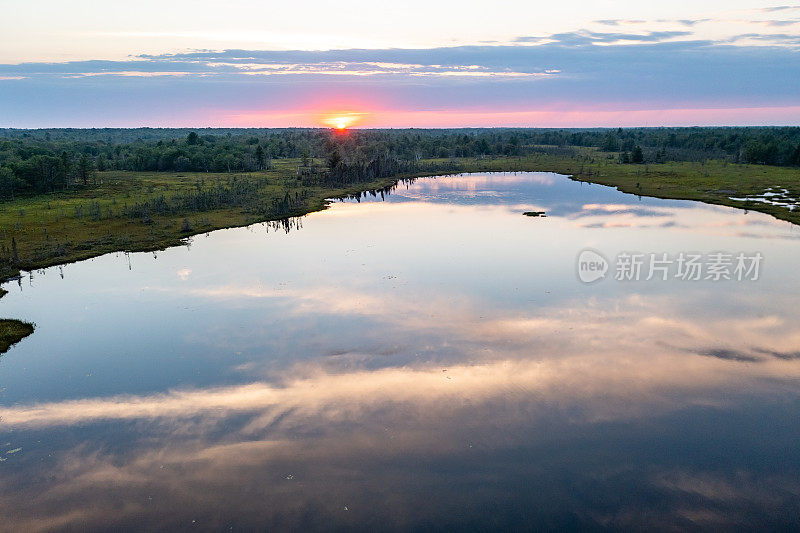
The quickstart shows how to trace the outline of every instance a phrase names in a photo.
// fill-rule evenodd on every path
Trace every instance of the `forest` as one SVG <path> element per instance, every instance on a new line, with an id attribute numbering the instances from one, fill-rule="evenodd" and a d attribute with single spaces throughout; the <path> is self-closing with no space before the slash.
<path id="1" fill-rule="evenodd" d="M 653 164 L 684 161 L 701 162 L 710 160 L 779 166 L 800 166 L 800 127 L 704 127 L 698 128 L 566 129 L 431 129 L 355 130 L 340 132 L 325 129 L 44 129 L 34 130 L 0 129 L 0 199 L 61 191 L 92 185 L 99 171 L 131 171 L 233 173 L 269 170 L 276 159 L 299 158 L 305 163 L 318 158 L 326 162 L 330 178 L 338 183 L 357 182 L 413 170 L 421 160 L 530 155 L 542 150 L 560 150 L 564 156 L 577 147 L 594 147 L 623 163 Z"/>

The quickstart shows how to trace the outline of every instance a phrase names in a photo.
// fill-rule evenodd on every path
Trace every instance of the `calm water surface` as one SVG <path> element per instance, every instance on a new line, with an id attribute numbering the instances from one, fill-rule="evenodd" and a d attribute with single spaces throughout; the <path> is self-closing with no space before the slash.
<path id="1" fill-rule="evenodd" d="M 0 302 L 0 314 L 35 321 L 38 330 L 0 359 L 0 529 L 473 529 L 800 528 L 800 268 L 800 230 L 764 215 L 695 203 L 642 198 L 544 173 L 470 175 L 418 180 L 387 195 L 340 203 L 304 218 L 289 232 L 267 225 L 215 232 L 164 252 L 110 255 L 41 272 L 4 286 L 12 292 Z M 760 252 L 764 257 L 759 281 L 615 281 L 613 276 L 590 286 L 578 281 L 575 258 L 587 247 L 613 259 L 618 253 Z M 547 211 L 547 219 L 521 216 L 530 210 Z"/>

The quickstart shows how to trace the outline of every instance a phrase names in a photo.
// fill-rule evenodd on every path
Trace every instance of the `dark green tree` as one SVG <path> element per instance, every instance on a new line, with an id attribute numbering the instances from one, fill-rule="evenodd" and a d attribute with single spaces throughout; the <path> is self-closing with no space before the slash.
<path id="1" fill-rule="evenodd" d="M 790 164 L 794 166 L 800 166 L 800 145 L 798 145 L 791 157 Z"/>
<path id="2" fill-rule="evenodd" d="M 258 170 L 264 170 L 266 166 L 266 156 L 263 147 L 259 144 L 256 149 L 255 154 L 256 163 Z"/>
<path id="3" fill-rule="evenodd" d="M 10 168 L 4 167 L 0 167 L 0 198 L 14 198 L 18 191 L 24 186 L 24 182 L 18 178 Z"/>
<path id="4" fill-rule="evenodd" d="M 332 170 L 336 168 L 342 161 L 342 157 L 338 149 L 335 149 L 329 153 L 327 159 L 328 163 L 328 167 Z"/>
<path id="5" fill-rule="evenodd" d="M 77 169 L 77 173 L 83 184 L 85 187 L 87 185 L 90 177 L 92 177 L 94 170 L 94 164 L 92 160 L 85 154 L 81 154 L 78 162 Z"/>
<path id="6" fill-rule="evenodd" d="M 614 152 L 619 151 L 620 147 L 620 143 L 617 134 L 610 130 L 606 135 L 602 144 L 601 149 L 608 152 Z"/>

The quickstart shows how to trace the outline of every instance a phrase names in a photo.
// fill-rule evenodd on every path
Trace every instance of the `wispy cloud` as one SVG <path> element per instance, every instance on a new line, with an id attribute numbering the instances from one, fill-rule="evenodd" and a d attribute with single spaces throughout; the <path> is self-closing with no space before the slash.
<path id="1" fill-rule="evenodd" d="M 614 19 L 606 19 L 602 20 L 595 21 L 596 23 L 609 26 L 632 25 L 639 24 L 643 24 L 647 22 L 643 20 L 636 20 Z"/>
<path id="2" fill-rule="evenodd" d="M 287 50 L 200 50 L 167 54 L 140 55 L 121 61 L 86 61 L 0 65 L 0 100 L 14 104 L 3 107 L 0 126 L 60 125 L 99 125 L 186 124 L 186 117 L 225 126 L 235 116 L 235 125 L 274 124 L 272 117 L 290 119 L 291 125 L 310 125 L 302 118 L 311 107 L 329 106 L 391 111 L 393 119 L 415 116 L 430 126 L 445 112 L 467 125 L 504 125 L 593 124 L 603 116 L 614 124 L 649 123 L 784 123 L 799 120 L 794 111 L 779 114 L 775 110 L 797 109 L 800 103 L 795 87 L 800 76 L 800 63 L 797 59 L 800 37 L 788 31 L 779 33 L 748 32 L 715 41 L 699 40 L 688 30 L 604 32 L 584 31 L 518 38 L 512 44 L 414 49 L 352 49 L 317 51 Z"/>
<path id="3" fill-rule="evenodd" d="M 676 38 L 690 36 L 692 32 L 684 31 L 654 31 L 642 33 L 614 33 L 594 32 L 582 31 L 556 34 L 545 37 L 533 36 L 526 36 L 518 37 L 514 42 L 521 43 L 555 43 L 574 46 L 631 42 L 632 43 L 653 43 L 667 41 Z"/>
<path id="4" fill-rule="evenodd" d="M 504 78 L 531 78 L 549 76 L 559 73 L 558 69 L 536 69 L 516 70 L 499 66 L 450 62 L 446 64 L 406 63 L 383 60 L 370 60 L 369 56 L 382 57 L 381 51 L 358 51 L 360 57 L 344 58 L 352 55 L 349 50 L 329 53 L 308 53 L 298 58 L 293 52 L 279 53 L 231 50 L 222 52 L 196 52 L 188 54 L 153 56 L 141 56 L 129 61 L 86 61 L 59 63 L 8 65 L 0 65 L 0 72 L 24 72 L 29 76 L 72 78 L 82 78 L 104 76 L 135 77 L 190 76 L 227 76 L 239 74 L 251 76 L 292 75 L 367 76 L 393 75 L 433 77 Z M 25 76 L 7 76 L 1 79 L 21 79 Z"/>
<path id="5" fill-rule="evenodd" d="M 682 19 L 675 21 L 685 26 L 689 26 L 692 27 L 702 23 L 711 22 L 712 20 L 713 19 L 704 18 L 702 19 Z"/>
<path id="6" fill-rule="evenodd" d="M 164 72 L 138 71 L 111 71 L 107 72 L 83 72 L 72 74 L 63 75 L 64 78 L 77 78 L 101 76 L 141 77 L 181 76 L 187 76 L 194 73 L 188 72 L 182 72 L 178 71 Z"/>
<path id="7" fill-rule="evenodd" d="M 596 24 L 616 27 L 621 26 L 639 26 L 652 24 L 652 21 L 631 19 L 605 19 L 593 21 Z M 712 22 L 712 19 L 708 18 L 701 18 L 699 19 L 659 19 L 655 21 L 657 24 L 680 25 L 689 27 L 693 27 L 701 23 Z"/>
<path id="8" fill-rule="evenodd" d="M 793 10 L 800 10 L 800 5 L 785 5 L 779 6 L 762 8 L 755 10 L 763 13 L 770 13 L 783 12 Z"/>
<path id="9" fill-rule="evenodd" d="M 780 34 L 770 34 L 749 33 L 737 35 L 731 38 L 731 42 L 746 41 L 759 41 L 773 43 L 777 43 L 785 45 L 800 45 L 800 34 L 788 34 L 784 33 Z"/>

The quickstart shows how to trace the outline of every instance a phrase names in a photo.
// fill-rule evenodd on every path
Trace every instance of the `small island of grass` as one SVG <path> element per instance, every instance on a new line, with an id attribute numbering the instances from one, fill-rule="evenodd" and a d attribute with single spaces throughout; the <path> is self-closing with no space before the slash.
<path id="1" fill-rule="evenodd" d="M 12 346 L 33 333 L 34 329 L 34 325 L 32 324 L 12 319 L 0 319 L 0 354 L 5 353 Z"/>
<path id="2" fill-rule="evenodd" d="M 0 354 L 5 353 L 12 346 L 33 333 L 35 326 L 32 324 L 12 319 L 0 319 Z M 9 292 L 4 289 L 0 288 L 0 299 Z"/>

